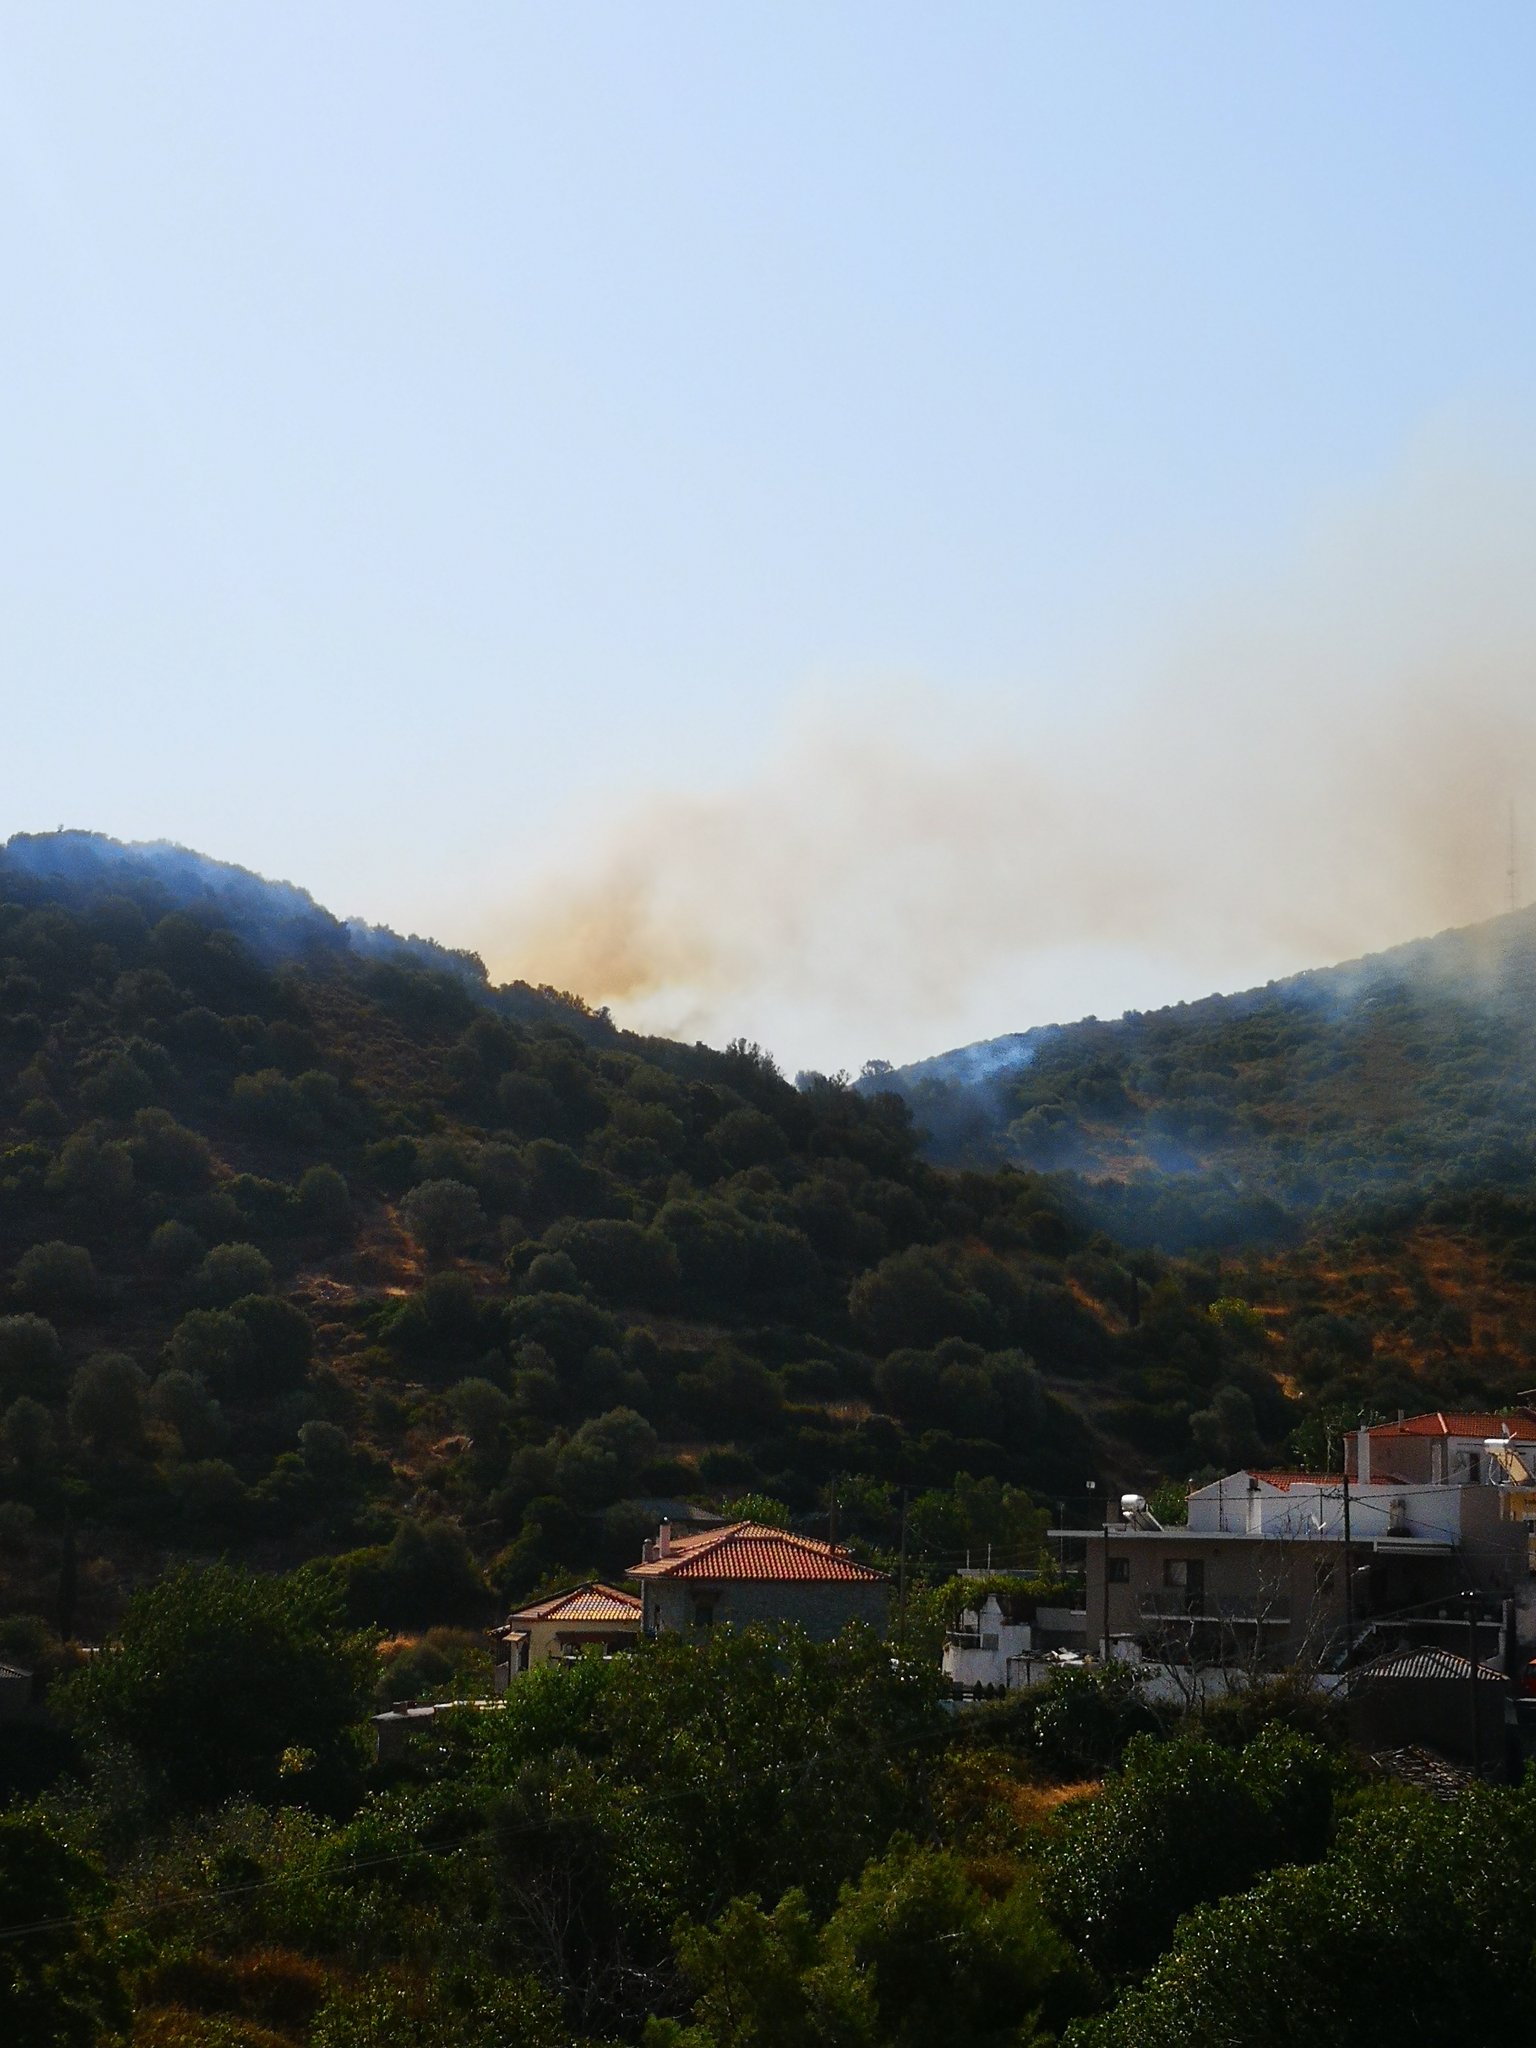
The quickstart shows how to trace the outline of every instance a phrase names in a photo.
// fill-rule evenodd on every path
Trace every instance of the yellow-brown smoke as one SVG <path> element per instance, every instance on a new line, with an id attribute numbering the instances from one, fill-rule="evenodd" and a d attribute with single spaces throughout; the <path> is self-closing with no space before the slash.
<path id="1" fill-rule="evenodd" d="M 904 691 L 800 712 L 773 758 L 726 791 L 653 795 L 624 805 L 566 873 L 540 879 L 488 937 L 491 968 L 572 988 L 650 1026 L 722 1037 L 763 1017 L 811 1019 L 833 1043 L 827 1066 L 852 1046 L 905 1055 L 1071 1013 L 1068 959 L 1095 951 L 1177 964 L 1191 994 L 1369 950 L 1505 908 L 1506 821 L 1510 800 L 1536 825 L 1536 614 L 1536 490 L 1489 471 L 1436 462 L 1318 531 L 1283 572 L 1220 602 L 1168 652 L 1122 683 L 1113 720 L 1050 722 L 1049 737 L 1031 738 L 1025 690 L 984 700 Z M 977 990 L 995 1007 L 978 1025 Z"/>

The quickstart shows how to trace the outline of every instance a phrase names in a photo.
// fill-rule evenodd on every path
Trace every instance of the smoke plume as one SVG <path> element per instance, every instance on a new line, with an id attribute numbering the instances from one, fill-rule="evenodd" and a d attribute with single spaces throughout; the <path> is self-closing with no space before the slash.
<path id="1" fill-rule="evenodd" d="M 1248 983 L 1488 916 L 1506 907 L 1509 805 L 1526 821 L 1536 741 L 1536 488 L 1486 468 L 1428 461 L 1386 493 L 1322 522 L 1280 570 L 1226 595 L 1093 698 L 1116 712 L 1032 729 L 1027 707 L 1049 693 L 1039 678 L 983 699 L 905 689 L 799 710 L 776 753 L 733 789 L 652 795 L 617 808 L 563 873 L 537 879 L 486 940 L 491 965 L 612 1002 L 622 1021 L 715 1039 L 743 1031 L 818 1066 L 932 1052 L 963 1037 Z"/>

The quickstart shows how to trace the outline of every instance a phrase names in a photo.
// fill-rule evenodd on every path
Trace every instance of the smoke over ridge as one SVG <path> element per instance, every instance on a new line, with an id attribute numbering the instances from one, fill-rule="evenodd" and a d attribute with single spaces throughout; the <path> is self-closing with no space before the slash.
<path id="1" fill-rule="evenodd" d="M 1019 706 L 1040 687 L 982 698 L 902 689 L 800 712 L 777 751 L 728 791 L 657 794 L 616 811 L 565 873 L 535 879 L 485 941 L 493 965 L 616 1003 L 622 1021 L 719 1037 L 776 1019 L 820 1066 L 877 1052 L 896 1058 L 1070 1014 L 1074 998 L 1103 988 L 1116 1008 L 1289 972 L 1491 915 L 1506 906 L 1507 809 L 1531 790 L 1536 734 L 1536 488 L 1505 471 L 1427 460 L 1389 491 L 1328 520 L 1282 571 L 1218 602 L 1168 650 L 1115 681 L 1113 718 L 1053 719 L 1036 735 Z"/>

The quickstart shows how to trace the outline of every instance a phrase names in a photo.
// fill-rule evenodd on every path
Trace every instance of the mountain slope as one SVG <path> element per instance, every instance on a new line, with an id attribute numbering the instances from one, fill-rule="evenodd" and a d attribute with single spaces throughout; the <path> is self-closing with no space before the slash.
<path id="1" fill-rule="evenodd" d="M 1010 1163 L 1079 1176 L 1094 1214 L 1128 1237 L 1179 1245 L 1284 1235 L 1311 1217 L 1343 1214 L 1363 1202 L 1479 1185 L 1528 1186 L 1536 1169 L 1536 909 L 1234 995 L 1016 1035 L 863 1079 L 861 1088 L 893 1090 L 909 1104 L 936 1161 L 977 1166 Z"/>

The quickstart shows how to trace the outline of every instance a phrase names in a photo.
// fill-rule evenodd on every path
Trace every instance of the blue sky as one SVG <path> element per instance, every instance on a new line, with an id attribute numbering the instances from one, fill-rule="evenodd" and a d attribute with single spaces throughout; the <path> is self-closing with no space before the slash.
<path id="1" fill-rule="evenodd" d="M 799 779 L 822 814 L 804 828 L 820 878 L 841 873 L 837 785 L 793 772 L 809 730 L 965 742 L 983 764 L 1022 744 L 1057 786 L 1135 716 L 1216 607 L 1263 638 L 1264 602 L 1354 507 L 1436 497 L 1425 475 L 1493 475 L 1518 494 L 1536 395 L 1536 165 L 1528 113 L 1536 14 L 1519 6 L 1337 5 L 593 5 L 74 5 L 0 8 L 0 689 L 0 825 L 170 837 L 303 883 L 334 908 L 484 947 L 497 970 L 544 969 L 551 917 L 591 921 L 591 890 L 656 858 L 670 803 L 714 805 L 719 860 L 734 815 L 760 842 L 705 918 L 758 942 L 689 986 L 687 962 L 640 1007 L 656 1023 L 765 1038 L 794 1066 L 905 1056 L 1089 1006 L 1121 1007 L 1304 963 L 1299 934 L 1195 953 L 1158 908 L 1126 938 L 1018 937 L 947 962 L 941 987 L 872 962 L 869 1001 L 811 987 L 830 942 L 805 950 L 769 879 Z M 914 888 L 942 923 L 964 876 L 900 857 L 848 887 L 838 922 L 918 945 L 881 895 Z M 1399 903 L 1358 940 L 1410 935 L 1414 905 Z M 553 966 L 603 979 L 600 954 L 572 942 Z M 1266 775 L 1236 738 L 1231 774 Z"/>

